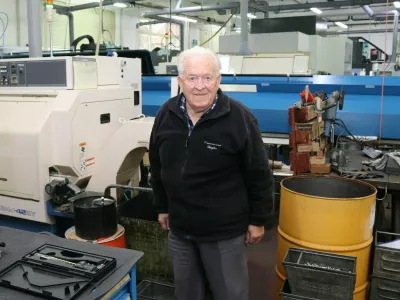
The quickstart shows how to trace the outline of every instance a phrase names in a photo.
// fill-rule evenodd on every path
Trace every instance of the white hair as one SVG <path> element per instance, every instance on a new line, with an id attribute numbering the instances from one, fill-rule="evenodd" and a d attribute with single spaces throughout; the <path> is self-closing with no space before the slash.
<path id="1" fill-rule="evenodd" d="M 219 57 L 211 49 L 205 48 L 199 46 L 195 46 L 195 47 L 186 50 L 181 53 L 178 57 L 178 61 L 177 66 L 179 75 L 181 76 L 185 73 L 184 68 L 184 63 L 186 59 L 193 57 L 200 57 L 198 56 L 208 57 L 212 58 L 215 64 L 216 70 L 217 75 L 220 75 L 221 65 L 221 63 Z"/>

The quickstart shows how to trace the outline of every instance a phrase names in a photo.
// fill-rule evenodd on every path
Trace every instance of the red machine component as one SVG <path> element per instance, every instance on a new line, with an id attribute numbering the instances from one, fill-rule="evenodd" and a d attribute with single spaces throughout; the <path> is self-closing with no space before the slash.
<path id="1" fill-rule="evenodd" d="M 325 157 L 326 147 L 324 132 L 324 120 L 323 122 L 321 111 L 317 110 L 316 104 L 317 98 L 312 95 L 307 86 L 305 90 L 300 95 L 302 99 L 288 110 L 289 126 L 291 126 L 292 130 L 290 134 L 289 142 L 292 149 L 290 155 L 291 169 L 294 174 L 305 173 L 309 172 L 323 174 L 330 173 L 331 167 L 329 163 L 326 163 Z"/>

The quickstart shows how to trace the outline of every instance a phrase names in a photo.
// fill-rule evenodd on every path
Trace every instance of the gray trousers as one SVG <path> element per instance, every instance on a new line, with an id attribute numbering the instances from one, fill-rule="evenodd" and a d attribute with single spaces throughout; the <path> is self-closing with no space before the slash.
<path id="1" fill-rule="evenodd" d="M 233 239 L 210 243 L 198 243 L 186 240 L 180 238 L 170 231 L 168 239 L 169 258 L 173 268 L 176 291 L 176 296 L 178 300 L 204 300 L 205 294 L 205 279 L 206 277 L 210 285 L 214 300 L 248 300 L 248 278 L 247 255 L 247 249 L 244 235 Z"/>

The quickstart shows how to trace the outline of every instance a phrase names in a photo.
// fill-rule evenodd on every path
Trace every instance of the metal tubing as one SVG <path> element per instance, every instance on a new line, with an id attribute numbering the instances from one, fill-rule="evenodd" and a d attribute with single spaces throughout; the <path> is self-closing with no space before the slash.
<path id="1" fill-rule="evenodd" d="M 264 7 L 253 2 L 252 2 L 248 4 L 248 7 L 264 13 L 268 13 L 268 9 L 264 8 Z"/>
<path id="2" fill-rule="evenodd" d="M 174 9 L 170 10 L 168 9 L 157 11 L 145 13 L 144 12 L 143 17 L 146 18 L 167 14 L 175 14 L 186 13 L 204 11 L 216 10 L 227 9 L 233 9 L 237 6 L 237 2 L 233 3 L 227 4 L 214 5 L 198 6 L 196 6 Z"/>
<path id="3" fill-rule="evenodd" d="M 181 24 L 180 27 L 180 47 L 181 51 L 184 51 L 185 50 L 184 47 L 185 33 L 184 24 Z"/>
<path id="4" fill-rule="evenodd" d="M 41 5 L 41 0 L 27 0 L 28 20 L 28 26 L 29 48 L 29 57 L 42 57 L 42 46 L 41 23 L 40 11 Z"/>
<path id="5" fill-rule="evenodd" d="M 127 185 L 116 184 L 112 184 L 108 186 L 107 186 L 104 192 L 103 197 L 106 198 L 110 198 L 111 196 L 110 189 L 119 188 L 126 190 L 137 191 L 148 192 L 152 192 L 152 188 L 136 187 L 131 186 Z"/>
<path id="6" fill-rule="evenodd" d="M 307 3 L 301 4 L 279 5 L 270 5 L 269 7 L 270 11 L 275 11 L 280 12 L 278 11 L 297 10 L 310 9 L 311 7 L 326 8 L 336 8 L 350 6 L 358 6 L 374 4 L 379 4 L 386 3 L 386 0 L 362 0 L 358 1 L 352 0 L 347 0 L 343 1 L 339 1 L 317 2 Z"/>
<path id="7" fill-rule="evenodd" d="M 238 54 L 241 55 L 251 55 L 251 52 L 249 48 L 248 41 L 249 34 L 248 17 L 248 0 L 241 0 L 240 2 L 240 6 L 241 26 L 241 43 L 240 48 Z"/>
<path id="8" fill-rule="evenodd" d="M 395 11 L 394 17 L 393 36 L 392 48 L 392 52 L 391 56 L 390 61 L 394 63 L 396 62 L 397 53 L 398 35 L 398 28 L 399 16 L 399 12 L 397 11 Z"/>
<path id="9" fill-rule="evenodd" d="M 67 8 L 67 10 L 71 12 L 76 11 L 82 10 L 86 9 L 99 7 L 99 2 L 94 2 L 90 3 L 79 5 L 72 6 Z M 102 3 L 103 6 L 112 5 L 113 5 L 113 0 L 104 0 Z M 126 2 L 122 0 L 121 0 L 120 2 Z"/>
<path id="10" fill-rule="evenodd" d="M 69 32 L 70 46 L 73 43 L 74 39 L 74 17 L 72 12 L 69 12 L 68 16 L 69 20 Z"/>
<path id="11" fill-rule="evenodd" d="M 373 30 L 364 30 L 346 31 L 329 31 L 325 34 L 330 35 L 334 35 L 359 34 L 377 33 L 385 33 L 386 31 L 386 29 L 377 29 Z M 388 29 L 387 32 L 391 32 L 394 30 L 392 29 Z"/>

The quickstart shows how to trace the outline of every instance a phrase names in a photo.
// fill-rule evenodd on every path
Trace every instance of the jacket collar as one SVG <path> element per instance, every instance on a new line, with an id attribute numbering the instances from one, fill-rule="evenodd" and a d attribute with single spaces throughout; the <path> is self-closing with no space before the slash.
<path id="1" fill-rule="evenodd" d="M 220 88 L 217 92 L 218 96 L 218 100 L 215 107 L 210 113 L 205 116 L 204 115 L 204 119 L 211 119 L 220 117 L 230 112 L 230 101 L 226 94 L 224 94 Z M 170 110 L 180 117 L 184 117 L 184 116 L 180 108 L 182 93 L 177 96 L 173 98 L 170 100 L 168 105 L 169 109 Z"/>

